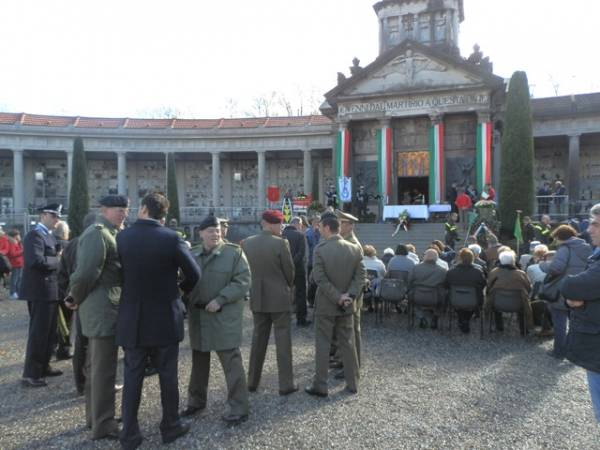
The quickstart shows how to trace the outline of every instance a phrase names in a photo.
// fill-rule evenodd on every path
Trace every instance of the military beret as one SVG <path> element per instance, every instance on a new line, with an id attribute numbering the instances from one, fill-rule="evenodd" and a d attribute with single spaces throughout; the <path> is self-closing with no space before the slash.
<path id="1" fill-rule="evenodd" d="M 106 207 L 118 207 L 125 208 L 129 207 L 129 201 L 127 197 L 122 195 L 108 195 L 99 200 L 99 205 Z"/>
<path id="2" fill-rule="evenodd" d="M 50 213 L 56 215 L 57 217 L 61 217 L 62 207 L 62 205 L 57 203 L 50 203 L 36 210 L 40 213 Z"/>
<path id="3" fill-rule="evenodd" d="M 217 217 L 210 215 L 209 214 L 199 225 L 199 230 L 202 231 L 210 227 L 217 227 L 220 225 L 220 221 Z"/>
<path id="4" fill-rule="evenodd" d="M 271 224 L 275 224 L 282 223 L 283 221 L 283 215 L 281 211 L 277 210 L 266 210 L 262 215 L 262 219 Z"/>
<path id="5" fill-rule="evenodd" d="M 336 210 L 335 214 L 341 222 L 342 221 L 358 222 L 360 220 L 351 214 L 347 213 L 346 213 L 340 210 Z"/>

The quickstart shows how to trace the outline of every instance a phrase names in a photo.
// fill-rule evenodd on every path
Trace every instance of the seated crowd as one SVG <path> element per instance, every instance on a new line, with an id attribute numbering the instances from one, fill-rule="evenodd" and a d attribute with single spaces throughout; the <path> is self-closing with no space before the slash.
<path id="1" fill-rule="evenodd" d="M 501 244 L 495 236 L 491 235 L 487 237 L 487 247 L 484 251 L 473 236 L 468 238 L 466 247 L 456 251 L 438 240 L 432 241 L 420 260 L 412 244 L 399 244 L 394 251 L 389 248 L 384 251 L 384 261 L 378 259 L 375 248 L 365 244 L 363 262 L 370 278 L 369 296 L 374 300 L 369 306 L 370 312 L 379 299 L 381 281 L 387 278 L 405 278 L 408 303 L 414 303 L 414 314 L 421 328 L 437 328 L 440 315 L 451 302 L 450 298 L 454 288 L 466 289 L 476 297 L 476 307 L 465 309 L 456 308 L 459 328 L 463 333 L 469 333 L 471 319 L 483 313 L 493 319 L 496 331 L 504 331 L 503 314 L 495 299 L 509 294 L 517 306 L 520 332 L 524 335 L 531 333 L 538 327 L 537 336 L 554 336 L 554 347 L 550 355 L 560 359 L 564 358 L 566 333 L 568 317 L 567 309 L 559 299 L 549 299 L 541 294 L 545 279 L 580 273 L 586 268 L 586 262 L 592 251 L 591 246 L 578 236 L 576 230 L 568 225 L 559 225 L 552 234 L 555 251 L 549 251 L 548 246 L 536 241 L 531 242 L 530 253 L 522 255 L 518 261 L 515 252 L 507 246 Z M 414 296 L 426 292 L 436 295 L 438 300 L 434 305 L 421 306 Z"/>

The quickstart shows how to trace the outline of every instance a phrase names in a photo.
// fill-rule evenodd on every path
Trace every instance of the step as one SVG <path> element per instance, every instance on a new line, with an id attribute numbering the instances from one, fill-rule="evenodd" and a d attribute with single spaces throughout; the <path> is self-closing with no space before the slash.
<path id="1" fill-rule="evenodd" d="M 418 254 L 422 254 L 428 247 L 431 241 L 436 239 L 444 241 L 444 227 L 443 223 L 412 223 L 408 231 L 400 230 L 396 236 L 391 237 L 395 230 L 395 225 L 389 224 L 365 224 L 355 224 L 355 232 L 362 245 L 372 245 L 376 248 L 378 256 L 382 256 L 384 249 L 389 247 L 393 249 L 399 244 L 403 244 L 412 243 L 416 248 Z"/>

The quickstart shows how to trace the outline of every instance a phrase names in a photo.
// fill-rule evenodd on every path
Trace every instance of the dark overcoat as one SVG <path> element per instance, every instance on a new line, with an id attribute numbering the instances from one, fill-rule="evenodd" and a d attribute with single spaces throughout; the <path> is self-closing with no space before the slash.
<path id="1" fill-rule="evenodd" d="M 55 237 L 44 227 L 37 225 L 34 229 L 27 233 L 23 241 L 24 265 L 20 293 L 19 298 L 28 301 L 42 301 L 53 302 L 58 301 L 58 289 L 57 274 L 59 263 L 59 259 L 57 253 L 57 243 Z"/>
<path id="2" fill-rule="evenodd" d="M 184 291 L 190 292 L 200 277 L 200 270 L 186 244 L 176 232 L 161 225 L 158 221 L 149 219 L 139 219 L 131 226 L 117 235 L 117 247 L 122 266 L 123 284 L 117 322 L 116 343 L 124 348 L 147 347 L 162 347 L 178 343 L 184 338 L 183 310 L 178 283 L 178 268 L 182 269 L 184 277 L 181 287 Z"/>

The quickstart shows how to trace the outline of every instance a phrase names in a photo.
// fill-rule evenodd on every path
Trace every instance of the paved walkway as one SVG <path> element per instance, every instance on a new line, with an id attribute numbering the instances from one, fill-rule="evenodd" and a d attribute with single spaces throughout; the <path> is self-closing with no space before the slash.
<path id="1" fill-rule="evenodd" d="M 505 335 L 492 335 L 480 340 L 477 335 L 464 337 L 455 330 L 451 333 L 417 329 L 409 333 L 406 328 L 406 317 L 394 314 L 378 327 L 371 315 L 366 315 L 363 326 L 364 363 L 359 395 L 350 396 L 342 392 L 345 383 L 331 380 L 329 399 L 315 399 L 301 392 L 282 398 L 278 394 L 274 349 L 269 348 L 262 385 L 257 393 L 251 395 L 251 416 L 249 421 L 234 429 L 226 428 L 220 419 L 225 407 L 224 380 L 217 358 L 213 358 L 209 405 L 205 413 L 191 421 L 192 432 L 167 448 L 240 449 L 309 449 L 498 448 L 566 448 L 589 449 L 600 448 L 600 428 L 594 423 L 583 371 L 565 362 L 558 362 L 544 355 L 550 342 L 519 337 L 514 329 Z M 0 300 L 0 449 L 100 449 L 119 448 L 116 442 L 90 442 L 84 424 L 84 400 L 75 394 L 69 362 L 55 363 L 66 375 L 49 379 L 49 388 L 27 390 L 20 386 L 27 327 L 27 310 L 24 302 Z M 157 376 L 146 380 L 140 413 L 141 428 L 145 438 L 142 448 L 161 448 L 158 426 L 161 414 Z M 294 330 L 294 363 L 297 380 L 302 387 L 308 383 L 314 369 L 313 329 Z M 185 392 L 190 370 L 190 350 L 186 339 L 182 345 L 180 368 L 181 407 L 185 405 Z M 252 319 L 247 313 L 243 355 L 247 366 Z"/>

